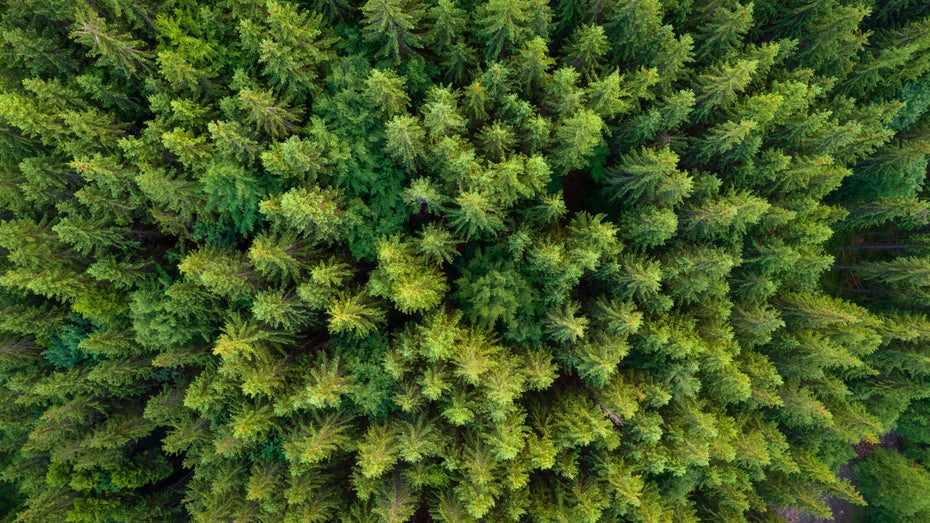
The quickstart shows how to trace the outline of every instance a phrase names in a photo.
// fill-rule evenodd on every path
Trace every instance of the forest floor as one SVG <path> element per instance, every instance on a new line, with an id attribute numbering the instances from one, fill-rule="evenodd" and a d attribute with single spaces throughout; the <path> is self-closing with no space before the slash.
<path id="1" fill-rule="evenodd" d="M 866 510 L 865 506 L 854 504 L 844 499 L 835 497 L 831 497 L 826 501 L 834 515 L 833 521 L 837 523 L 858 523 L 864 520 Z M 853 466 L 861 458 L 855 458 L 841 466 L 837 474 L 837 478 L 849 480 L 855 487 L 857 484 Z M 829 520 L 816 519 L 805 520 L 804 523 L 821 523 Z"/>
<path id="2" fill-rule="evenodd" d="M 796 509 L 781 510 L 777 512 L 789 523 L 861 523 L 864 519 L 866 507 L 854 504 L 844 499 L 832 496 L 825 501 L 834 515 L 834 519 L 823 519 Z M 848 480 L 855 486 L 856 482 L 853 466 L 861 458 L 857 457 L 842 465 L 837 473 L 837 477 Z"/>
<path id="3" fill-rule="evenodd" d="M 796 509 L 780 510 L 779 514 L 789 523 L 861 523 L 865 518 L 867 507 L 854 504 L 844 499 L 831 496 L 825 501 L 834 515 L 834 519 L 825 519 L 817 517 Z M 878 444 L 861 443 L 855 446 L 857 456 L 841 466 L 836 474 L 838 478 L 847 480 L 857 487 L 854 465 L 867 457 L 870 452 L 877 448 L 885 448 L 901 451 L 901 437 L 893 431 L 881 437 Z"/>

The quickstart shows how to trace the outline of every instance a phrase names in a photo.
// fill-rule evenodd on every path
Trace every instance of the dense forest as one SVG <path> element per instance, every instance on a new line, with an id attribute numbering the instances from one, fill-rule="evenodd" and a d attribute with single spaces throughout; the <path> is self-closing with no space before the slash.
<path id="1" fill-rule="evenodd" d="M 930 522 L 930 198 L 924 188 L 930 154 L 930 1 L 892 0 L 4 0 L 0 13 L 0 521 L 43 522 L 688 522 L 795 521 L 798 514 L 829 519 L 835 499 L 859 506 L 859 521 Z"/>

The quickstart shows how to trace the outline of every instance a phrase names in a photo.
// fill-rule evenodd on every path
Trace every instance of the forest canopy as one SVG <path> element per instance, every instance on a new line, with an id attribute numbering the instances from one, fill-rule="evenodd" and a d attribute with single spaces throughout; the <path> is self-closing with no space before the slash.
<path id="1" fill-rule="evenodd" d="M 871 521 L 930 521 L 930 366 L 930 201 L 924 187 L 930 155 L 930 3 L 910 0 L 97 0 L 7 0 L 0 13 L 0 521 L 45 522 L 617 522 L 784 521 L 796 512 L 829 519 L 836 499 L 856 504 Z"/>

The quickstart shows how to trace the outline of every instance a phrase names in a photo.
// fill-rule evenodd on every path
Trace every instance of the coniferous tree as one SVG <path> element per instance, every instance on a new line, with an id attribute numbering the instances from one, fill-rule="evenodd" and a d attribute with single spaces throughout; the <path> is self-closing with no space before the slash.
<path id="1" fill-rule="evenodd" d="M 919 520 L 927 507 L 886 478 L 926 479 L 930 403 L 927 168 L 930 119 L 930 11 L 919 2 L 664 2 L 497 0 L 419 0 L 95 3 L 37 0 L 0 6 L 0 510 L 18 521 L 778 521 L 789 506 L 827 518 L 826 496 L 863 503 L 871 520 Z M 857 488 L 834 474 L 849 459 L 859 459 Z M 896 449 L 870 450 L 890 430 L 900 437 Z"/>

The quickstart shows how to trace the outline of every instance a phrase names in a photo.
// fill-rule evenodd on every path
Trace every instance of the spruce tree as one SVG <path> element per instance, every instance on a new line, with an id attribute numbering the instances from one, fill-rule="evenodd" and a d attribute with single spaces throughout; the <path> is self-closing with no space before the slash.
<path id="1" fill-rule="evenodd" d="M 638 1 L 436 0 L 88 3 L 37 0 L 0 6 L 0 478 L 0 508 L 13 521 L 778 521 L 789 507 L 828 518 L 827 496 L 865 504 L 871 520 L 919 520 L 927 508 L 888 478 L 926 479 L 930 395 L 927 165 L 930 152 L 930 11 L 919 2 Z M 902 438 L 896 449 L 873 450 L 856 465 L 861 495 L 835 471 L 892 430 Z"/>

